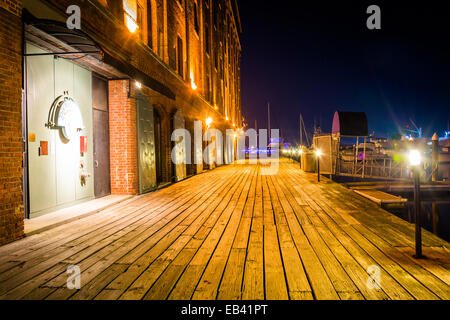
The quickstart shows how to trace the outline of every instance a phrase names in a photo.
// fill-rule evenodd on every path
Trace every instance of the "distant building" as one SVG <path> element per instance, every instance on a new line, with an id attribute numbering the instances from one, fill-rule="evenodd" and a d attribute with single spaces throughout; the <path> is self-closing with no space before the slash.
<path id="1" fill-rule="evenodd" d="M 204 131 L 207 119 L 212 119 L 214 128 L 222 130 L 242 127 L 240 76 L 241 47 L 239 37 L 241 29 L 237 0 L 9 0 L 0 2 L 0 154 L 1 165 L 0 186 L 0 245 L 23 237 L 23 221 L 59 208 L 111 194 L 140 194 L 153 190 L 162 184 L 178 181 L 207 169 L 202 163 L 195 165 L 174 165 L 171 160 L 172 143 L 171 136 L 174 129 L 185 128 L 194 133 L 194 121 L 202 121 Z M 81 30 L 69 29 L 65 21 L 76 11 L 67 9 L 74 4 L 81 9 Z M 204 150 L 204 145 L 193 150 L 193 157 Z M 183 148 L 176 156 L 187 157 Z M 214 155 L 227 154 L 218 150 Z"/>

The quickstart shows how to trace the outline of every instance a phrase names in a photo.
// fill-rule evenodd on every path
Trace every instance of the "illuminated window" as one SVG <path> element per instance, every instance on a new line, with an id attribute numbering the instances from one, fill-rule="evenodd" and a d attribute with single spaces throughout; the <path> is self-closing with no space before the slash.
<path id="1" fill-rule="evenodd" d="M 136 1 L 128 0 L 124 0 L 123 2 L 123 6 L 125 18 L 125 23 L 130 32 L 130 33 L 134 34 L 138 29 L 139 27 L 138 23 L 137 10 L 137 6 Z"/>

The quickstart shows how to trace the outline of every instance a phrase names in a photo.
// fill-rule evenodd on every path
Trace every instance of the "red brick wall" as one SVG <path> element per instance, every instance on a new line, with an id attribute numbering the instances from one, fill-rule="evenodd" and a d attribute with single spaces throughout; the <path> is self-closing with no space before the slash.
<path id="1" fill-rule="evenodd" d="M 109 82 L 109 98 L 110 130 L 111 174 L 111 188 L 112 194 L 128 194 L 133 195 L 139 193 L 138 167 L 137 150 L 137 124 L 136 103 L 135 99 L 128 99 L 129 84 L 128 80 L 115 80 Z M 130 95 L 134 95 L 134 89 Z"/>
<path id="2" fill-rule="evenodd" d="M 21 110 L 22 66 L 21 43 L 21 31 L 22 27 L 20 15 L 22 2 L 13 0 L 0 0 L 0 245 L 22 238 L 24 234 L 24 213 L 22 193 L 22 153 Z"/>

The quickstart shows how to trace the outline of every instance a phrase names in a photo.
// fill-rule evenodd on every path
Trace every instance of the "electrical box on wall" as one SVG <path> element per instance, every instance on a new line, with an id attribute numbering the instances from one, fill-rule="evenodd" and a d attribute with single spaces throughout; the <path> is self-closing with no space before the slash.
<path id="1" fill-rule="evenodd" d="M 86 136 L 80 136 L 80 152 L 81 154 L 86 153 L 88 152 L 88 148 L 87 143 L 88 145 L 88 137 Z"/>

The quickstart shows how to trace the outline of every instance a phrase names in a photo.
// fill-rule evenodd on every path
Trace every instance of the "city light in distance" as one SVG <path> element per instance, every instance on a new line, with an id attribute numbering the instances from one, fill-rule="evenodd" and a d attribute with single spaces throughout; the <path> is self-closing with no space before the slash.
<path id="1" fill-rule="evenodd" d="M 412 150 L 409 152 L 408 159 L 409 157 L 409 162 L 411 165 L 412 166 L 418 166 L 420 165 L 422 161 L 422 157 L 419 151 L 417 150 Z"/>

